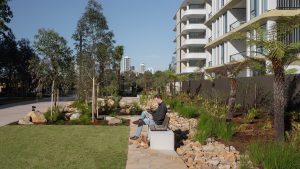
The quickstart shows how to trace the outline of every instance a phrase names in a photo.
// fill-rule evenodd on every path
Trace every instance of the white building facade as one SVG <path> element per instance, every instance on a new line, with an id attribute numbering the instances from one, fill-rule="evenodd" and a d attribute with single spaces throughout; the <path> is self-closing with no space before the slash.
<path id="1" fill-rule="evenodd" d="M 143 64 L 140 64 L 140 73 L 142 73 L 142 74 L 146 71 L 146 67 L 145 64 L 141 63 Z"/>
<path id="2" fill-rule="evenodd" d="M 176 56 L 176 74 L 191 73 L 201 70 L 205 65 L 206 61 L 205 46 L 207 42 L 206 33 L 206 27 L 204 24 L 206 16 L 205 0 L 184 0 L 175 15 L 173 19 L 176 20 L 176 25 L 173 31 L 175 31 L 176 35 L 174 41 L 176 44 L 175 52 L 174 53 Z"/>
<path id="3" fill-rule="evenodd" d="M 132 70 L 131 69 L 131 58 L 127 56 L 125 56 L 123 62 L 123 70 L 124 72 Z"/>
<path id="4" fill-rule="evenodd" d="M 259 53 L 263 49 L 259 47 L 246 45 L 246 41 L 238 40 L 231 40 L 230 37 L 234 32 L 241 31 L 245 31 L 251 24 L 258 23 L 264 28 L 268 30 L 276 23 L 276 19 L 281 16 L 292 16 L 300 14 L 300 0 L 206 0 L 206 20 L 205 24 L 207 28 L 206 32 L 208 42 L 205 47 L 206 53 L 206 71 L 221 68 L 226 64 L 243 58 L 243 56 L 256 56 L 255 52 Z M 254 76 L 256 73 L 248 68 L 241 72 L 239 76 L 245 77 Z M 300 29 L 295 30 L 290 41 L 295 42 L 300 41 Z M 300 73 L 299 63 L 295 62 L 286 69 L 293 68 L 298 69 L 298 73 Z"/>

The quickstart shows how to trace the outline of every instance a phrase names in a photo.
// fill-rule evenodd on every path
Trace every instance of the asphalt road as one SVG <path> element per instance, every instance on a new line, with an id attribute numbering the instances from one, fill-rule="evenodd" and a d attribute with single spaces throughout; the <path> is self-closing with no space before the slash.
<path id="1" fill-rule="evenodd" d="M 42 112 L 45 112 L 50 106 L 51 102 L 49 98 L 48 98 L 37 101 L 28 101 L 15 103 L 6 105 L 0 106 L 0 127 L 17 121 L 22 118 L 29 112 L 30 112 L 33 105 L 36 106 L 36 110 L 38 110 Z M 64 105 L 68 103 L 69 102 L 74 101 L 74 96 L 70 96 L 72 97 L 61 97 L 60 100 L 59 105 Z"/>

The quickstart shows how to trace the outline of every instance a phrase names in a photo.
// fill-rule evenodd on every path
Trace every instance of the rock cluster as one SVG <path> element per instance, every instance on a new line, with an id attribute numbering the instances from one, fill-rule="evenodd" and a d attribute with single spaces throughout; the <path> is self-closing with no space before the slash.
<path id="1" fill-rule="evenodd" d="M 201 145 L 200 143 L 196 141 L 196 142 L 189 140 L 185 140 L 184 145 L 179 148 L 177 148 L 176 152 L 183 160 L 190 169 L 225 169 L 237 169 L 239 164 L 240 159 L 240 155 L 238 151 L 232 146 L 225 146 L 225 145 L 221 143 L 216 141 L 210 142 L 209 143 L 205 145 Z"/>
<path id="2" fill-rule="evenodd" d="M 106 116 L 105 119 L 106 121 L 107 119 L 108 125 L 115 125 L 123 123 L 122 122 L 122 120 L 121 119 L 116 117 Z"/>
<path id="3" fill-rule="evenodd" d="M 174 112 L 170 112 L 166 114 L 170 117 L 169 125 L 169 128 L 174 131 L 177 130 L 185 131 L 190 130 L 196 128 L 197 124 L 197 119 L 192 118 L 190 119 L 184 118 L 178 115 L 178 113 Z"/>
<path id="4" fill-rule="evenodd" d="M 33 111 L 29 112 L 28 114 L 26 114 L 24 118 L 23 118 L 18 121 L 18 124 L 24 125 L 35 124 L 43 124 L 47 122 L 46 118 L 45 118 L 44 114 L 38 111 Z"/>
<path id="5" fill-rule="evenodd" d="M 113 99 L 114 98 L 109 97 L 105 99 L 101 98 L 97 98 L 98 105 L 101 107 L 106 107 L 106 106 L 110 108 L 112 108 L 114 106 L 115 102 Z"/>
<path id="6" fill-rule="evenodd" d="M 142 110 L 147 111 L 157 111 L 155 110 L 159 107 L 158 106 L 157 102 L 153 99 L 149 99 L 151 98 L 147 99 L 144 105 L 141 105 Z"/>

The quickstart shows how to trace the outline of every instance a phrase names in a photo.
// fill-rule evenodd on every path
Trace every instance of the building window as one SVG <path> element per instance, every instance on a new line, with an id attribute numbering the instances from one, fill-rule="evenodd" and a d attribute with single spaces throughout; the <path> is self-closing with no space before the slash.
<path id="1" fill-rule="evenodd" d="M 205 22 L 205 19 L 203 18 L 190 18 L 189 20 L 189 24 L 200 24 Z"/>
<path id="2" fill-rule="evenodd" d="M 262 10 L 261 14 L 262 13 L 268 10 L 268 0 L 261 0 L 261 2 L 262 6 L 261 4 L 262 8 L 260 9 Z"/>
<path id="3" fill-rule="evenodd" d="M 220 0 L 221 2 L 221 7 L 225 6 L 224 5 L 224 0 Z"/>
<path id="4" fill-rule="evenodd" d="M 189 39 L 200 39 L 205 38 L 205 32 L 190 32 L 189 35 Z"/>
<path id="5" fill-rule="evenodd" d="M 224 54 L 225 56 L 224 44 L 222 44 L 221 47 L 221 64 L 224 64 L 224 56 L 225 58 Z"/>
<path id="6" fill-rule="evenodd" d="M 202 46 L 198 47 L 190 47 L 189 49 L 189 53 L 204 53 L 205 51 L 204 47 Z"/>
<path id="7" fill-rule="evenodd" d="M 258 15 L 258 5 L 259 5 L 257 1 L 259 0 L 251 0 L 250 3 L 250 18 L 252 19 Z"/>
<path id="8" fill-rule="evenodd" d="M 227 16 L 227 11 L 223 16 L 224 21 L 223 26 L 224 35 L 226 32 L 227 34 L 227 23 L 228 25 Z"/>

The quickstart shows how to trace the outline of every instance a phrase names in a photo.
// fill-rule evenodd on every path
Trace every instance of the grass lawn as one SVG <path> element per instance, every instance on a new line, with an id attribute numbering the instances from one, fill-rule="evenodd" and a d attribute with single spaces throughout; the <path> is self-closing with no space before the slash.
<path id="1" fill-rule="evenodd" d="M 83 168 L 90 169 L 124 169 L 126 165 L 128 143 L 129 127 L 127 126 L 46 126 L 42 125 L 36 126 L 10 126 L 0 127 L 0 169 L 38 168 L 45 169 L 51 168 L 60 169 L 70 168 L 83 169 Z"/>

